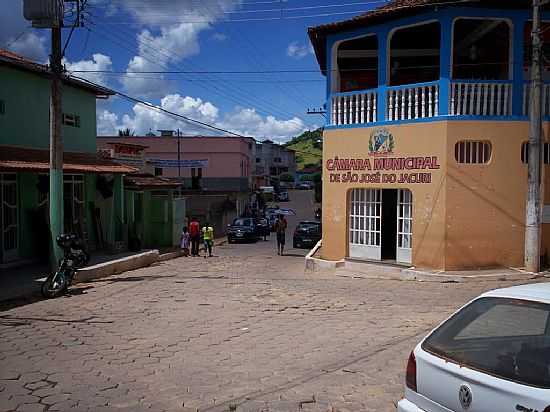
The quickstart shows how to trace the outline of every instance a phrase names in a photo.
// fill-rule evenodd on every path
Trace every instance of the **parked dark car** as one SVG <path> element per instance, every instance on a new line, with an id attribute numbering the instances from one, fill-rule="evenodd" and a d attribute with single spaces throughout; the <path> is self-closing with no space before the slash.
<path id="1" fill-rule="evenodd" d="M 293 248 L 302 248 L 309 249 L 313 247 L 320 240 L 322 236 L 321 223 L 314 221 L 301 221 L 297 226 L 294 232 L 293 239 Z"/>
<path id="2" fill-rule="evenodd" d="M 286 191 L 282 191 L 276 195 L 276 200 L 280 202 L 287 202 L 290 200 L 289 195 L 290 194 Z"/>
<path id="3" fill-rule="evenodd" d="M 256 241 L 260 238 L 259 230 L 258 226 L 254 218 L 236 218 L 232 223 L 227 229 L 227 235 L 228 243 L 232 243 L 236 241 Z"/>
<path id="4" fill-rule="evenodd" d="M 271 231 L 270 222 L 265 218 L 261 218 L 257 220 L 257 230 L 259 237 L 263 237 L 265 241 L 267 239 L 266 238 L 270 236 Z"/>

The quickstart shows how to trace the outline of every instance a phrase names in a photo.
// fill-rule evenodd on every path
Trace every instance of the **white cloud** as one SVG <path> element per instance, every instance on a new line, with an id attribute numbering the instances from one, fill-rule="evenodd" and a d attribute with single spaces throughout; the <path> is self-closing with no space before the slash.
<path id="1" fill-rule="evenodd" d="M 12 45 L 8 48 L 12 51 L 31 60 L 41 63 L 47 63 L 48 55 L 46 48 L 46 38 L 37 35 L 37 34 L 31 32 L 25 34 L 18 38 L 8 39 L 7 43 Z"/>
<path id="2" fill-rule="evenodd" d="M 196 5 L 195 0 L 166 1 L 160 2 L 153 0 L 141 0 L 138 8 L 124 3 L 125 11 L 134 17 L 136 21 L 146 26 L 137 36 L 139 54 L 131 59 L 128 64 L 127 71 L 155 70 L 160 71 L 165 70 L 167 65 L 178 63 L 186 58 L 196 55 L 200 52 L 199 37 L 200 33 L 210 28 L 213 23 L 224 17 L 224 13 L 238 7 L 240 0 L 202 0 L 200 9 Z M 167 93 L 169 82 L 159 75 L 149 76 L 145 80 L 143 75 L 130 74 L 122 81 L 127 91 L 145 98 L 159 97 Z"/>
<path id="3" fill-rule="evenodd" d="M 119 117 L 115 113 L 109 112 L 107 109 L 97 113 L 97 133 L 99 136 L 116 135 L 118 134 L 119 126 Z"/>
<path id="4" fill-rule="evenodd" d="M 69 72 L 80 71 L 108 71 L 112 70 L 112 62 L 110 57 L 100 53 L 94 53 L 91 60 L 83 60 L 75 62 L 64 61 L 66 68 Z M 74 73 L 75 76 L 84 78 L 99 85 L 107 85 L 108 81 L 106 75 L 103 73 Z"/>
<path id="5" fill-rule="evenodd" d="M 304 44 L 294 41 L 289 44 L 287 48 L 287 56 L 297 59 L 301 59 L 305 57 L 310 54 L 313 54 L 313 47 L 309 44 Z"/>
<path id="6" fill-rule="evenodd" d="M 48 44 L 47 32 L 31 28 L 31 24 L 23 18 L 22 0 L 6 0 L 2 2 L 2 9 L 0 29 L 0 47 L 7 49 L 39 63 L 46 63 L 48 56 L 47 48 Z"/>
<path id="7" fill-rule="evenodd" d="M 286 120 L 280 120 L 271 115 L 264 117 L 257 113 L 255 109 L 247 108 L 240 108 L 235 111 L 226 115 L 222 123 L 223 127 L 233 131 L 237 131 L 241 134 L 252 136 L 259 138 L 268 138 L 279 141 L 285 141 L 292 137 L 301 133 L 307 129 L 304 123 L 301 119 L 296 117 Z"/>
<path id="8" fill-rule="evenodd" d="M 278 141 L 287 141 L 292 137 L 301 133 L 307 129 L 302 120 L 298 118 L 286 119 L 278 119 L 272 116 L 263 117 L 252 108 L 237 108 L 232 112 L 221 116 L 218 108 L 211 103 L 198 98 L 176 94 L 170 94 L 162 98 L 159 106 L 169 111 L 225 129 L 233 132 L 258 138 L 268 138 Z M 135 131 L 137 135 L 142 135 L 151 130 L 155 131 L 159 129 L 179 129 L 188 134 L 219 134 L 214 130 L 188 123 L 159 111 L 137 104 L 132 107 L 132 113 L 120 116 L 107 110 L 99 111 L 97 120 L 98 135 L 112 135 L 117 133 L 119 129 L 128 128 Z"/>

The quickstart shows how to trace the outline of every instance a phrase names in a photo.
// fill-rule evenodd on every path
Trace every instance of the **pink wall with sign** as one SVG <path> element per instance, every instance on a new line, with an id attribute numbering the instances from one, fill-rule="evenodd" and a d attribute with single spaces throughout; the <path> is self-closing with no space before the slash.
<path id="1" fill-rule="evenodd" d="M 204 136 L 199 137 L 180 137 L 180 160 L 208 160 L 208 166 L 202 170 L 202 176 L 214 178 L 219 177 L 250 177 L 252 168 L 254 164 L 254 140 L 250 138 Z M 97 137 L 97 150 L 113 147 L 109 143 L 128 143 L 146 146 L 145 150 L 145 157 L 149 159 L 178 160 L 177 147 L 178 149 L 177 137 L 123 137 L 113 136 L 111 137 Z M 163 167 L 163 176 L 172 177 L 178 177 L 178 167 Z M 181 177 L 191 177 L 191 169 L 181 167 Z"/>

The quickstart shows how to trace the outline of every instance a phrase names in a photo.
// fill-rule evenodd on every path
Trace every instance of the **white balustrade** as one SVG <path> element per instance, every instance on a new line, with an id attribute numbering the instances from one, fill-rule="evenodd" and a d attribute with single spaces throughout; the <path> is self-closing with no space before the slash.
<path id="1" fill-rule="evenodd" d="M 542 90 L 542 102 L 541 111 L 543 116 L 550 116 L 550 84 L 544 84 Z M 531 84 L 526 84 L 524 87 L 523 98 L 523 113 L 525 116 L 529 116 L 530 102 L 531 95 L 530 97 Z"/>
<path id="2" fill-rule="evenodd" d="M 415 86 L 393 89 L 389 89 L 386 96 L 387 102 L 387 107 L 386 120 L 391 121 L 416 119 L 430 117 L 438 116 L 439 92 L 439 87 L 436 83 L 432 85 Z"/>
<path id="3" fill-rule="evenodd" d="M 452 116 L 510 116 L 512 113 L 512 83 L 501 83 L 481 82 L 477 83 L 465 82 L 453 82 L 451 85 L 450 107 L 449 114 Z"/>
<path id="4" fill-rule="evenodd" d="M 377 121 L 377 91 L 369 91 L 367 92 L 359 92 L 351 94 L 339 95 L 332 96 L 332 107 L 331 111 L 332 115 L 331 122 L 332 125 L 365 124 Z"/>

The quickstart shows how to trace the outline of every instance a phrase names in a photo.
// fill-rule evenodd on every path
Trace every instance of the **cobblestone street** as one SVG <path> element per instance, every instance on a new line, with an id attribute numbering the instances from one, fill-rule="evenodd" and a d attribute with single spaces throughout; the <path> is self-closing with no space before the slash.
<path id="1" fill-rule="evenodd" d="M 200 258 L 182 258 L 95 282 L 74 286 L 68 296 L 49 301 L 23 302 L 0 308 L 0 411 L 128 410 L 177 411 L 291 411 L 392 411 L 402 394 L 406 361 L 415 343 L 457 307 L 482 291 L 511 283 L 477 283 L 449 284 L 339 278 L 332 275 L 304 275 L 303 251 L 290 250 L 288 256 L 278 257 L 272 240 L 265 242 L 220 246 L 215 252 L 217 256 L 207 260 Z"/>

